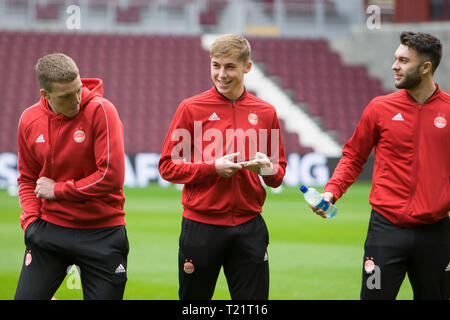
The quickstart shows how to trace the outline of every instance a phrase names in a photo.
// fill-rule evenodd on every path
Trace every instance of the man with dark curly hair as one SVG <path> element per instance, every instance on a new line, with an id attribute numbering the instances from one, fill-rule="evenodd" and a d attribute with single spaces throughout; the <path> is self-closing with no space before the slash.
<path id="1" fill-rule="evenodd" d="M 401 43 L 395 53 L 395 60 L 392 66 L 397 92 L 373 99 L 366 108 L 352 137 L 343 147 L 343 155 L 330 180 L 325 187 L 323 196 L 327 201 L 334 202 L 342 196 L 359 175 L 373 148 L 375 152 L 372 187 L 369 199 L 372 208 L 363 260 L 361 299 L 395 299 L 406 273 L 411 283 L 415 299 L 438 299 L 449 300 L 450 296 L 450 138 L 450 96 L 440 90 L 433 78 L 442 56 L 442 44 L 436 37 L 423 33 L 403 32 L 400 36 Z M 324 211 L 312 208 L 317 214 L 324 217 Z"/>

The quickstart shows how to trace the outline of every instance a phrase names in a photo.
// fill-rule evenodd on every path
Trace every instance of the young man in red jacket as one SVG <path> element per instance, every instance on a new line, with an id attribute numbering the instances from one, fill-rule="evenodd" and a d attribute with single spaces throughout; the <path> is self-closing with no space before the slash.
<path id="1" fill-rule="evenodd" d="M 22 228 L 25 232 L 26 251 L 15 299 L 50 299 L 65 277 L 69 267 L 74 263 L 80 268 L 84 299 L 121 299 L 125 288 L 128 247 L 124 217 L 124 196 L 123 191 L 124 165 L 123 126 L 114 105 L 103 97 L 102 81 L 98 79 L 80 79 L 78 68 L 71 58 L 63 54 L 51 54 L 40 58 L 36 66 L 36 72 L 40 86 L 41 100 L 24 111 L 19 121 L 18 136 L 19 162 L 18 167 L 20 175 L 18 179 L 20 204 L 23 211 L 20 218 Z"/>
<path id="2" fill-rule="evenodd" d="M 218 38 L 211 47 L 211 75 L 214 86 L 210 90 L 182 101 L 174 117 L 163 146 L 159 169 L 162 177 L 170 182 L 184 184 L 182 196 L 183 212 L 182 227 L 179 242 L 179 299 L 211 299 L 219 272 L 223 265 L 232 299 L 268 299 L 269 277 L 267 246 L 269 241 L 267 228 L 261 214 L 266 194 L 260 178 L 270 187 L 278 187 L 282 182 L 285 173 L 286 161 L 280 133 L 280 129 L 275 109 L 267 103 L 247 92 L 244 86 L 244 75 L 251 70 L 250 45 L 246 39 L 237 35 L 225 35 Z"/>
<path id="3" fill-rule="evenodd" d="M 366 108 L 352 138 L 343 147 L 343 156 L 326 186 L 323 195 L 326 200 L 333 202 L 340 198 L 359 175 L 373 147 L 375 147 L 375 161 L 370 199 L 372 210 L 365 248 L 361 299 L 395 299 L 406 272 L 413 288 L 414 299 L 449 299 L 450 295 L 450 135 L 450 96 L 441 91 L 433 80 L 433 75 L 440 62 L 442 51 L 441 42 L 430 34 L 403 32 L 400 37 L 401 43 L 395 53 L 395 61 L 392 67 L 395 77 L 395 85 L 400 91 L 373 99 Z M 324 215 L 323 210 L 314 210 L 320 215 Z"/>

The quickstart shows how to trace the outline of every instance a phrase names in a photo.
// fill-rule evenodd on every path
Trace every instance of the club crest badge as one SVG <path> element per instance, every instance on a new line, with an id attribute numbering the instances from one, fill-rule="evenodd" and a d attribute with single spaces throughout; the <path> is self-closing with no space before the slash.
<path id="1" fill-rule="evenodd" d="M 434 123 L 437 128 L 442 128 L 446 127 L 446 119 L 442 116 L 438 116 L 434 119 Z"/>
<path id="2" fill-rule="evenodd" d="M 25 258 L 25 266 L 29 266 L 31 264 L 32 260 L 31 250 L 27 250 L 26 253 L 27 251 Z"/>
<path id="3" fill-rule="evenodd" d="M 364 264 L 364 269 L 366 273 L 372 273 L 375 267 L 375 264 L 373 260 L 373 257 L 369 258 L 370 257 L 366 257 L 366 260 Z"/>
<path id="4" fill-rule="evenodd" d="M 255 125 L 258 123 L 258 116 L 254 113 L 250 113 L 248 117 L 248 120 L 250 124 Z"/>
<path id="5" fill-rule="evenodd" d="M 189 259 L 191 260 L 186 259 L 184 265 L 184 272 L 187 274 L 192 274 L 194 272 L 195 268 L 193 262 L 192 264 L 192 259 Z"/>
<path id="6" fill-rule="evenodd" d="M 75 131 L 73 137 L 75 142 L 80 143 L 81 143 L 85 140 L 86 136 L 84 131 L 80 129 Z"/>

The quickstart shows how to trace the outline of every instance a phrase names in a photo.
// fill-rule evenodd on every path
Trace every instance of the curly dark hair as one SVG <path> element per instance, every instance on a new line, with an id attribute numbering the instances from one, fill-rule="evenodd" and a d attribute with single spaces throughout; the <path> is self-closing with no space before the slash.
<path id="1" fill-rule="evenodd" d="M 406 31 L 401 33 L 400 38 L 401 43 L 417 51 L 420 56 L 424 57 L 432 63 L 432 72 L 434 73 L 438 66 L 440 62 L 442 55 L 442 45 L 439 39 L 432 35 L 425 33 L 417 32 L 419 33 L 409 32 Z"/>

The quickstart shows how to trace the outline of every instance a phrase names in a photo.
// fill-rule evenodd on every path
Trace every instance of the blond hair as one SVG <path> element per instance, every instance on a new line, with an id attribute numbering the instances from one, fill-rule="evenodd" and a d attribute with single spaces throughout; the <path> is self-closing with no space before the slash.
<path id="1" fill-rule="evenodd" d="M 41 89 L 51 92 L 51 84 L 54 82 L 62 82 L 64 83 L 71 82 L 76 79 L 79 74 L 79 70 L 75 62 L 68 56 L 64 54 L 60 53 L 53 53 L 40 58 L 36 64 L 35 69 L 39 84 Z"/>
<path id="2" fill-rule="evenodd" d="M 212 45 L 210 49 L 210 58 L 230 55 L 234 55 L 241 61 L 246 63 L 250 60 L 251 54 L 251 47 L 247 39 L 240 35 L 232 34 L 226 34 L 217 38 Z"/>

